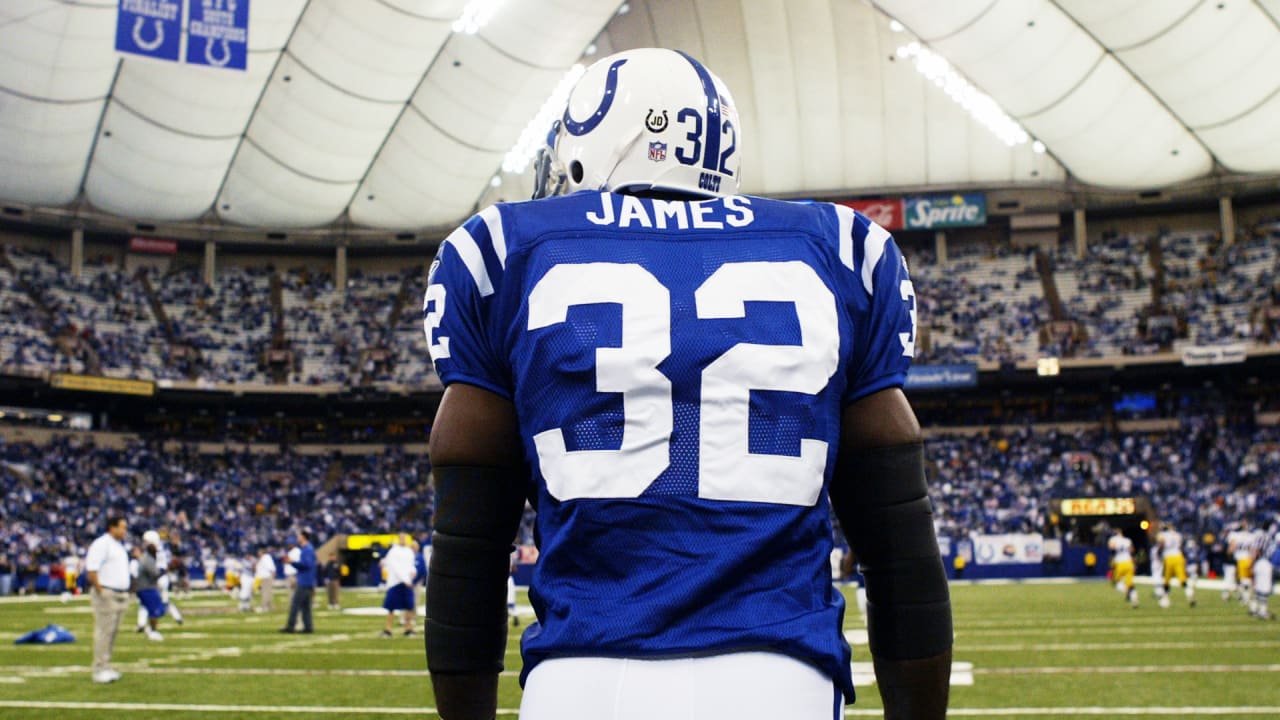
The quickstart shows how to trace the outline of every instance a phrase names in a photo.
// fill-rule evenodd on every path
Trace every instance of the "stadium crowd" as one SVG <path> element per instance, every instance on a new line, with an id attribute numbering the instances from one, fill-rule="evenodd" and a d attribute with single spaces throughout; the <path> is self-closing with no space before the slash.
<path id="1" fill-rule="evenodd" d="M 15 588 L 67 557 L 80 554 L 98 532 L 109 510 L 123 510 L 134 528 L 162 528 L 183 541 L 183 555 L 209 563 L 228 556 L 239 557 L 276 544 L 293 528 L 309 527 L 320 542 L 338 533 L 377 533 L 398 530 L 421 536 L 430 530 L 432 500 L 428 459 L 393 446 L 373 455 L 252 454 L 236 451 L 201 455 L 191 446 L 166 447 L 136 440 L 119 449 L 96 447 L 87 440 L 61 438 L 46 446 L 0 441 L 0 512 L 7 520 L 0 534 L 0 565 L 16 571 Z M 1078 542 L 1052 518 L 1051 500 L 1066 497 L 1146 496 L 1164 519 L 1190 537 L 1221 536 L 1242 519 L 1265 527 L 1280 519 L 1280 426 L 1223 426 L 1206 416 L 1188 415 L 1175 430 L 1152 432 L 1057 431 L 934 435 L 927 443 L 931 493 L 939 535 L 959 539 L 973 534 L 1038 533 Z M 532 543 L 533 512 L 527 509 L 520 542 Z"/>
<path id="2" fill-rule="evenodd" d="M 417 313 L 426 281 L 420 264 L 378 273 L 353 268 L 341 290 L 329 273 L 299 268 L 222 266 L 209 287 L 195 268 L 181 267 L 162 273 L 152 267 L 130 275 L 105 258 L 89 259 L 77 279 L 49 253 L 8 247 L 0 271 L 0 370 L 94 370 L 109 376 L 221 383 L 238 382 L 357 385 L 386 382 L 421 387 L 434 381 Z M 1224 247 L 1212 232 L 1167 231 L 1151 238 L 1107 232 L 1080 257 L 1067 245 L 1051 254 L 1054 283 L 1063 305 L 1057 316 L 1047 301 L 1033 251 L 982 243 L 959 244 L 944 263 L 930 249 L 905 248 L 917 289 L 922 337 L 916 363 L 1019 362 L 1046 356 L 1139 355 L 1223 342 L 1274 343 L 1280 337 L 1280 229 L 1275 223 L 1256 226 L 1236 243 Z M 288 371 L 273 380 L 265 357 L 269 348 L 288 352 Z M 1080 328 L 1069 340 L 1044 330 L 1050 321 L 1066 319 Z M 272 291 L 273 278 L 279 281 L 279 296 Z"/>
<path id="3" fill-rule="evenodd" d="M 218 455 L 196 453 L 194 446 L 162 447 L 159 443 L 134 441 L 119 449 L 95 446 L 86 434 L 83 439 L 62 437 L 45 446 L 0 440 L 0 515 L 6 519 L 0 531 L 0 556 L 27 580 L 68 556 L 80 554 L 101 531 L 109 511 L 124 512 L 131 527 L 161 529 L 183 541 L 183 555 L 192 558 L 240 557 L 266 546 L 278 546 L 292 529 L 307 528 L 322 540 L 339 533 L 380 532 L 392 527 L 418 536 L 429 528 L 431 500 L 428 459 L 391 445 L 379 455 L 254 454 L 232 450 Z"/>

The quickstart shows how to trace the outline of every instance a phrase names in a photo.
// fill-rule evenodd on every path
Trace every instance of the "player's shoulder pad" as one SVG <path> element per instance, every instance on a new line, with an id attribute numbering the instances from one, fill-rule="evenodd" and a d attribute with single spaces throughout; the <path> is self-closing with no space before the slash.
<path id="1" fill-rule="evenodd" d="M 827 203 L 835 212 L 838 226 L 839 257 L 842 264 L 859 276 L 862 285 L 868 295 L 874 295 L 875 291 L 876 270 L 886 252 L 886 248 L 892 247 L 892 236 L 887 230 L 862 213 L 847 206 L 834 203 Z M 898 255 L 895 249 L 891 254 Z"/>
<path id="2" fill-rule="evenodd" d="M 437 270 L 448 253 L 452 252 L 468 273 L 482 297 L 491 295 L 505 268 L 508 252 L 506 226 L 506 213 L 502 204 L 494 204 L 482 210 L 456 229 L 442 242 L 428 274 L 428 283 L 433 282 Z"/>

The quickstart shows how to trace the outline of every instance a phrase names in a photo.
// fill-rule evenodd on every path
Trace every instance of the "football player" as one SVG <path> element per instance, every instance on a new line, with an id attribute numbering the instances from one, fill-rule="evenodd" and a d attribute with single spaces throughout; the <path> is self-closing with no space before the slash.
<path id="1" fill-rule="evenodd" d="M 1172 580 L 1176 579 L 1184 590 L 1187 601 L 1191 607 L 1195 607 L 1194 585 L 1189 582 L 1186 567 L 1186 559 L 1183 551 L 1184 537 L 1171 523 L 1164 523 L 1156 538 L 1156 543 L 1159 547 L 1162 560 L 1162 575 L 1157 581 L 1156 589 L 1160 607 L 1165 608 L 1170 607 L 1169 594 Z"/>
<path id="2" fill-rule="evenodd" d="M 1241 519 L 1238 529 L 1228 535 L 1228 551 L 1235 560 L 1236 576 L 1238 583 L 1236 590 L 1237 596 L 1242 605 L 1250 606 L 1253 601 L 1253 575 L 1252 566 L 1254 558 L 1253 548 L 1257 541 L 1258 532 L 1252 527 L 1247 519 Z"/>
<path id="3" fill-rule="evenodd" d="M 1111 554 L 1112 579 L 1118 589 L 1122 591 L 1126 599 L 1134 609 L 1138 607 L 1138 593 L 1134 585 L 1135 571 L 1133 555 L 1133 541 L 1124 534 L 1121 528 L 1114 528 L 1112 537 L 1108 541 L 1108 548 Z"/>
<path id="4" fill-rule="evenodd" d="M 162 599 L 157 583 L 164 571 L 157 561 L 157 555 L 160 538 L 155 530 L 147 530 L 142 537 L 142 547 L 134 550 L 136 556 L 131 564 L 131 570 L 134 577 L 135 592 L 140 604 L 140 615 L 144 615 L 142 627 L 151 641 L 162 641 L 163 637 L 157 628 L 159 619 L 166 614 L 166 604 Z"/>
<path id="5" fill-rule="evenodd" d="M 1250 549 L 1252 557 L 1251 569 L 1253 576 L 1253 596 L 1248 605 L 1249 613 L 1256 618 L 1266 620 L 1275 619 L 1269 609 L 1269 598 L 1272 593 L 1275 563 L 1280 560 L 1280 527 L 1273 523 L 1268 530 L 1263 530 L 1260 522 L 1258 529 L 1253 532 Z"/>
<path id="6" fill-rule="evenodd" d="M 845 600 L 832 585 L 830 508 L 834 510 L 867 579 L 870 650 L 888 718 L 944 718 L 953 638 L 949 594 L 932 522 L 919 425 L 902 389 L 917 338 L 915 295 L 902 255 L 887 231 L 847 207 L 824 203 L 790 203 L 737 194 L 744 143 L 730 90 L 700 62 L 678 51 L 639 48 L 606 57 L 585 70 L 537 163 L 536 201 L 489 206 L 445 239 L 430 270 L 423 317 L 432 359 L 446 388 L 430 437 L 436 505 L 425 650 L 442 719 L 493 718 L 506 641 L 505 589 L 511 547 L 527 497 L 536 509 L 540 557 L 529 591 L 537 620 L 522 633 L 522 719 L 533 720 L 631 717 L 832 719 L 854 698 L 848 645 L 842 634 Z"/>
<path id="7" fill-rule="evenodd" d="M 155 530 L 148 530 L 143 535 L 143 544 L 154 559 L 154 564 L 158 574 L 154 579 L 154 586 L 157 592 L 160 611 L 158 615 L 152 612 L 153 608 L 141 603 L 137 612 L 136 632 L 154 631 L 160 618 L 167 615 L 173 618 L 176 624 L 183 625 L 184 616 L 178 607 L 172 602 L 170 590 L 171 582 L 169 571 L 173 557 L 160 534 Z"/>

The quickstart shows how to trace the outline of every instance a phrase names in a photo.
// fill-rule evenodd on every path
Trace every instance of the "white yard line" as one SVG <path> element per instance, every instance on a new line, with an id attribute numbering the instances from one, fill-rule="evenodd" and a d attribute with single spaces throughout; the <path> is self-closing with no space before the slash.
<path id="1" fill-rule="evenodd" d="M 1138 674 L 1161 673 L 1211 673 L 1262 672 L 1271 673 L 1280 671 L 1280 664 L 1263 664 L 1233 665 L 1220 664 L 1216 665 L 1147 665 L 1091 666 L 979 668 L 975 668 L 974 673 L 982 675 L 1026 675 L 1049 674 Z"/>
<path id="2" fill-rule="evenodd" d="M 51 709 L 113 711 L 164 711 L 251 714 L 380 715 L 422 715 L 435 713 L 435 708 L 391 706 L 387 707 L 236 705 L 158 703 L 128 703 L 0 700 L 0 708 Z M 1029 717 L 1079 715 L 1118 716 L 1185 716 L 1200 717 L 1218 715 L 1255 715 L 1275 717 L 1280 714 L 1280 706 L 1235 706 L 1131 707 L 1082 706 L 1071 707 L 952 708 L 948 710 L 949 717 Z M 846 717 L 883 717 L 881 709 L 851 709 L 844 711 Z M 516 716 L 519 710 L 512 708 L 499 708 L 497 714 L 503 716 Z"/>

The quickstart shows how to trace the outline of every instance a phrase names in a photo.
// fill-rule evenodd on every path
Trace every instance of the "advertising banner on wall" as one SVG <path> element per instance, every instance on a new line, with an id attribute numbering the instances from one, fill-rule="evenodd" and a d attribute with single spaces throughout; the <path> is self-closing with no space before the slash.
<path id="1" fill-rule="evenodd" d="M 1039 534 L 1025 534 L 1012 533 L 995 535 L 973 535 L 975 563 L 986 565 L 1040 563 L 1043 559 L 1043 537 Z"/>
<path id="2" fill-rule="evenodd" d="M 128 246 L 129 251 L 142 253 L 170 255 L 177 253 L 177 241 L 163 239 L 140 237 L 131 237 Z"/>
<path id="3" fill-rule="evenodd" d="M 887 230 L 892 231 L 903 228 L 904 205 L 902 199 L 890 199 L 884 198 L 880 199 L 843 201 L 839 203 L 860 212 L 874 222 Z"/>
<path id="4" fill-rule="evenodd" d="M 1244 362 L 1247 356 L 1247 350 L 1243 343 L 1217 346 L 1193 346 L 1185 347 L 1182 352 L 1182 365 L 1191 366 L 1232 364 Z"/>
<path id="5" fill-rule="evenodd" d="M 925 230 L 981 226 L 987 224 L 985 194 L 979 193 L 920 197 L 909 197 L 904 199 L 904 220 L 906 229 Z"/>
<path id="6" fill-rule="evenodd" d="M 978 384 L 978 370 L 975 364 L 957 364 L 953 365 L 912 365 L 909 370 L 904 387 L 909 390 L 924 390 L 973 387 Z"/>

